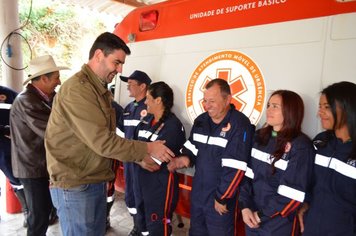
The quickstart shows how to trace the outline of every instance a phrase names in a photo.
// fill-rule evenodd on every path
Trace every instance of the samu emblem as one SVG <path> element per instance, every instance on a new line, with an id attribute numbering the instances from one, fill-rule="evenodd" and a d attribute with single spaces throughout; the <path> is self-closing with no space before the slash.
<path id="1" fill-rule="evenodd" d="M 265 85 L 262 73 L 257 65 L 252 59 L 238 51 L 222 51 L 211 55 L 198 65 L 192 74 L 187 86 L 186 93 L 186 107 L 189 119 L 193 122 L 196 117 L 205 111 L 202 103 L 203 101 L 203 93 L 208 82 L 216 78 L 220 78 L 226 80 L 230 86 L 232 97 L 232 103 L 235 105 L 236 109 L 244 113 L 250 120 L 252 124 L 257 124 L 261 117 L 265 101 Z"/>

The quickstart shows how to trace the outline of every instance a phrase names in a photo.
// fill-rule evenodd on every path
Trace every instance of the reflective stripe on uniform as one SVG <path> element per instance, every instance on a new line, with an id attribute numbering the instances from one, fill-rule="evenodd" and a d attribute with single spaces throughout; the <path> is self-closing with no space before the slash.
<path id="1" fill-rule="evenodd" d="M 4 109 L 9 110 L 11 108 L 12 104 L 2 103 L 0 103 L 0 109 Z"/>
<path id="2" fill-rule="evenodd" d="M 252 179 L 254 178 L 254 173 L 252 169 L 248 167 L 247 168 L 245 173 L 245 177 L 246 176 Z"/>
<path id="3" fill-rule="evenodd" d="M 273 162 L 273 158 L 270 158 L 271 155 L 269 153 L 263 152 L 254 148 L 252 148 L 251 155 L 254 158 L 263 162 L 270 164 Z M 276 162 L 275 162 L 274 166 L 279 169 L 283 170 L 287 170 L 286 169 L 288 165 L 288 161 L 281 159 Z"/>
<path id="4" fill-rule="evenodd" d="M 198 149 L 194 146 L 196 145 L 194 145 L 188 140 L 184 143 L 184 147 L 191 151 L 196 157 L 198 153 Z"/>
<path id="5" fill-rule="evenodd" d="M 115 201 L 114 200 L 114 196 L 108 196 L 107 199 L 107 203 Z"/>
<path id="6" fill-rule="evenodd" d="M 198 142 L 206 144 L 208 139 L 208 136 L 207 135 L 203 135 L 195 133 L 193 135 L 193 140 Z"/>
<path id="7" fill-rule="evenodd" d="M 140 120 L 124 120 L 124 126 L 137 126 L 139 124 Z"/>
<path id="8" fill-rule="evenodd" d="M 145 130 L 139 130 L 138 137 L 144 137 L 142 138 L 148 139 L 152 134 L 152 132 Z"/>
<path id="9" fill-rule="evenodd" d="M 142 137 L 146 139 L 150 138 L 150 141 L 156 141 L 158 137 L 158 135 L 156 134 L 152 134 L 152 132 L 145 130 L 139 130 L 138 137 Z M 151 135 L 151 139 L 150 137 Z"/>
<path id="10" fill-rule="evenodd" d="M 356 179 L 356 169 L 355 167 L 350 165 L 335 158 L 328 157 L 323 155 L 317 154 L 315 157 L 315 164 L 320 166 L 332 169 L 341 174 L 347 177 L 354 179 Z"/>
<path id="11" fill-rule="evenodd" d="M 237 169 L 244 171 L 246 171 L 247 165 L 247 163 L 245 162 L 233 159 L 231 159 L 223 158 L 222 161 L 222 167 L 229 167 Z"/>
<path id="12" fill-rule="evenodd" d="M 116 128 L 116 134 L 122 138 L 125 138 L 125 135 L 123 131 L 118 128 Z"/>
<path id="13" fill-rule="evenodd" d="M 135 208 L 127 208 L 130 214 L 134 215 L 137 214 L 137 209 Z"/>
<path id="14" fill-rule="evenodd" d="M 330 164 L 330 168 L 335 170 L 337 172 L 343 175 L 353 179 L 356 179 L 356 168 L 341 161 L 337 159 L 333 158 L 332 159 Z"/>
<path id="15" fill-rule="evenodd" d="M 330 163 L 331 158 L 329 157 L 324 156 L 319 154 L 316 154 L 315 159 L 315 164 L 320 165 L 318 166 L 328 167 Z"/>
<path id="16" fill-rule="evenodd" d="M 213 145 L 219 146 L 225 148 L 226 146 L 228 141 L 226 141 L 228 140 L 220 137 L 209 137 L 208 144 Z"/>
<path id="17" fill-rule="evenodd" d="M 280 185 L 278 188 L 277 192 L 281 195 L 300 202 L 303 202 L 305 197 L 305 193 L 299 190 L 289 187 L 285 185 Z"/>
<path id="18" fill-rule="evenodd" d="M 153 134 L 151 137 L 150 141 L 156 141 L 158 137 L 158 135 L 157 134 Z"/>
<path id="19" fill-rule="evenodd" d="M 219 146 L 225 148 L 227 144 L 228 140 L 220 137 L 214 137 L 210 136 L 210 137 L 206 135 L 203 135 L 195 133 L 193 135 L 193 140 L 204 144 L 214 145 Z"/>

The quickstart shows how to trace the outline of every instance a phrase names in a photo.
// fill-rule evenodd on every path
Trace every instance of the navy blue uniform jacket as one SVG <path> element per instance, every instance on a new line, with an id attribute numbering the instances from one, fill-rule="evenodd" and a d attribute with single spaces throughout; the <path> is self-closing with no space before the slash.
<path id="1" fill-rule="evenodd" d="M 193 204 L 198 204 L 198 206 L 214 207 L 214 199 L 223 204 L 230 200 L 235 198 L 238 185 L 243 177 L 247 166 L 247 162 L 250 156 L 251 144 L 254 129 L 249 120 L 244 114 L 238 111 L 231 105 L 230 109 L 220 124 L 214 124 L 207 112 L 200 115 L 195 119 L 189 139 L 184 145 L 182 152 L 189 157 L 192 164 L 195 165 L 195 174 L 193 179 L 191 200 Z"/>
<path id="2" fill-rule="evenodd" d="M 131 102 L 125 107 L 123 115 L 123 131 L 125 136 L 124 137 L 128 139 L 132 139 L 134 136 L 137 125 L 140 123 L 141 119 L 147 115 L 147 112 L 145 103 L 145 99 L 140 100 L 142 101 L 137 102 L 135 101 Z"/>
<path id="3" fill-rule="evenodd" d="M 345 236 L 352 236 L 356 235 L 356 160 L 349 157 L 352 147 L 352 141 L 344 143 L 331 132 L 327 131 L 315 136 L 314 143 L 317 149 L 317 153 L 315 157 L 314 174 L 314 179 L 313 188 L 311 194 L 307 199 L 310 207 L 306 214 L 305 223 L 305 231 L 303 235 L 311 236 L 320 235 Z"/>
<path id="4" fill-rule="evenodd" d="M 276 138 L 272 136 L 265 147 L 255 142 L 251 152 L 251 158 L 245 176 L 247 177 L 241 186 L 241 190 L 239 198 L 240 209 L 249 208 L 253 211 L 258 211 L 262 222 L 261 227 L 271 219 L 277 217 L 290 217 L 291 226 L 289 230 L 292 230 L 292 223 L 297 209 L 304 200 L 307 189 L 311 183 L 313 162 L 314 160 L 314 151 L 311 140 L 306 136 L 302 134 L 286 145 L 285 152 L 281 158 L 275 162 L 275 173 L 272 172 L 272 168 L 273 154 L 275 150 L 276 142 Z M 277 233 L 276 229 L 270 229 Z M 270 224 L 268 227 L 272 227 Z"/>

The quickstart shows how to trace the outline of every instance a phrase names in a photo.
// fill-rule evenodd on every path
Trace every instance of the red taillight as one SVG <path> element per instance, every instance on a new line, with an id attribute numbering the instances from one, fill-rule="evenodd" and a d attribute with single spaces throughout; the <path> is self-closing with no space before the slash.
<path id="1" fill-rule="evenodd" d="M 145 12 L 141 14 L 140 19 L 140 23 L 139 28 L 140 26 L 140 31 L 147 31 L 152 30 L 157 27 L 156 26 L 158 21 L 158 11 L 156 10 L 150 10 L 152 11 Z"/>

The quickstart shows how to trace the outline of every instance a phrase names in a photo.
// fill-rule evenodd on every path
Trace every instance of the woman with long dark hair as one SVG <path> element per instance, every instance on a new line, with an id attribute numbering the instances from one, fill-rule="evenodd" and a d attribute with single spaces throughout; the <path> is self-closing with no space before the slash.
<path id="1" fill-rule="evenodd" d="M 313 184 L 311 192 L 307 196 L 306 202 L 303 207 L 299 212 L 299 218 L 303 235 L 310 236 L 321 235 L 344 236 L 352 236 L 356 235 L 356 135 L 356 83 L 344 82 L 335 83 L 322 90 L 320 98 L 318 115 L 319 115 L 322 127 L 325 131 L 318 134 L 314 139 L 314 145 L 317 149 L 315 159 Z M 306 211 L 305 218 L 303 217 Z"/>
<path id="2" fill-rule="evenodd" d="M 254 143 L 251 153 L 251 158 L 245 176 L 244 182 L 241 187 L 239 199 L 240 208 L 242 212 L 243 219 L 246 225 L 245 229 L 247 236 L 254 235 L 273 236 L 280 235 L 292 235 L 296 221 L 296 211 L 300 205 L 304 200 L 305 192 L 311 180 L 312 169 L 314 153 L 311 141 L 301 130 L 301 126 L 304 114 L 304 107 L 303 102 L 300 96 L 294 92 L 286 90 L 277 90 L 270 96 L 267 106 L 265 127 L 256 132 Z"/>
<path id="3" fill-rule="evenodd" d="M 167 163 L 161 163 L 157 162 L 160 166 L 158 171 L 150 172 L 140 167 L 138 173 L 138 185 L 142 199 L 139 200 L 135 199 L 135 202 L 138 214 L 145 217 L 145 221 L 149 235 L 154 235 L 167 236 L 171 235 L 172 229 L 171 224 L 172 215 L 176 207 L 178 198 L 178 176 L 176 172 L 169 172 L 167 169 Z M 172 89 L 165 82 L 157 82 L 150 85 L 147 92 L 146 100 L 147 110 L 149 114 L 145 117 L 137 127 L 136 132 L 135 139 L 148 142 L 159 140 L 166 140 L 165 145 L 169 147 L 177 156 L 185 141 L 185 132 L 181 122 L 171 111 L 174 102 Z"/>

